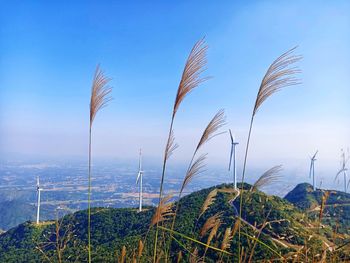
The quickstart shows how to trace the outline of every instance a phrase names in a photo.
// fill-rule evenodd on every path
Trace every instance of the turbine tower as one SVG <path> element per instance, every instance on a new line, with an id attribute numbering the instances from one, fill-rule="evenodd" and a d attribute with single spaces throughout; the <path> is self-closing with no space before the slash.
<path id="1" fill-rule="evenodd" d="M 350 180 L 348 183 L 347 176 L 347 172 L 348 168 L 346 166 L 349 159 L 349 155 L 346 159 L 345 151 L 342 148 L 341 150 L 342 154 L 341 155 L 342 160 L 341 161 L 341 168 L 336 175 L 335 180 L 336 180 L 338 176 L 342 173 L 343 173 L 344 179 L 344 192 L 347 193 L 348 186 L 350 182 Z"/>
<path id="2" fill-rule="evenodd" d="M 36 224 L 39 224 L 40 214 L 40 205 L 41 191 L 44 189 L 40 188 L 40 186 L 39 175 L 37 178 L 37 209 Z"/>
<path id="3" fill-rule="evenodd" d="M 139 157 L 139 169 L 137 178 L 136 183 L 137 185 L 139 182 L 139 210 L 137 211 L 141 212 L 142 210 L 142 197 L 143 199 L 142 190 L 143 186 L 142 185 L 143 176 L 142 163 L 142 152 L 140 148 Z"/>
<path id="4" fill-rule="evenodd" d="M 316 191 L 316 183 L 315 174 L 314 163 L 317 159 L 316 160 L 316 156 L 318 152 L 318 150 L 317 150 L 314 155 L 310 158 L 311 160 L 310 166 L 309 177 L 310 179 L 312 176 L 313 184 L 313 190 Z"/>
<path id="5" fill-rule="evenodd" d="M 232 162 L 233 160 L 233 181 L 234 189 L 237 189 L 237 185 L 236 168 L 236 145 L 240 144 L 239 143 L 235 141 L 235 138 L 230 129 L 229 130 L 231 142 L 231 149 L 229 163 L 229 170 L 230 172 Z"/>

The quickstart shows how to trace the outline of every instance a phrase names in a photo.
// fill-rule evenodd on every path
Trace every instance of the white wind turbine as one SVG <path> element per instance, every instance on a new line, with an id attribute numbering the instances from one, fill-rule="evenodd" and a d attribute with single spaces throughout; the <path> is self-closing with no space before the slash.
<path id="1" fill-rule="evenodd" d="M 140 148 L 139 157 L 139 168 L 138 175 L 136 180 L 136 184 L 140 183 L 139 184 L 139 212 L 143 211 L 142 210 L 142 197 L 143 199 L 142 190 L 143 189 L 142 182 L 143 177 L 142 162 L 142 152 Z"/>
<path id="2" fill-rule="evenodd" d="M 37 209 L 36 224 L 39 224 L 40 214 L 40 207 L 41 191 L 44 189 L 40 188 L 40 186 L 39 175 L 37 178 Z"/>
<path id="3" fill-rule="evenodd" d="M 236 145 L 240 144 L 239 143 L 235 141 L 235 138 L 230 129 L 229 130 L 231 142 L 231 148 L 229 164 L 229 170 L 230 172 L 232 162 L 233 160 L 233 181 L 234 189 L 237 189 L 237 185 L 236 168 Z"/>
<path id="4" fill-rule="evenodd" d="M 316 191 L 316 183 L 315 174 L 314 163 L 317 159 L 316 160 L 316 156 L 318 152 L 318 150 L 317 150 L 314 155 L 310 158 L 311 160 L 310 166 L 309 177 L 310 179 L 312 176 L 313 184 L 313 190 Z"/>
<path id="5" fill-rule="evenodd" d="M 347 173 L 348 169 L 346 165 L 349 160 L 349 155 L 346 159 L 345 153 L 343 149 L 341 149 L 342 152 L 341 157 L 342 159 L 341 168 L 336 175 L 335 180 L 336 180 L 341 173 L 343 173 L 344 179 L 344 192 L 347 193 L 347 189 L 350 182 L 350 180 L 348 183 L 347 177 Z"/>

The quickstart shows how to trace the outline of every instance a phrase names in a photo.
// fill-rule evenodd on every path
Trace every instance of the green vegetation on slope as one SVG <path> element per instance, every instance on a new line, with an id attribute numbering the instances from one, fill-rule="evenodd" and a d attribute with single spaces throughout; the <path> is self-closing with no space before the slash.
<path id="1" fill-rule="evenodd" d="M 295 254 L 297 250 L 302 251 L 306 244 L 309 255 L 317 255 L 321 257 L 324 246 L 333 246 L 330 227 L 324 227 L 320 232 L 316 227 L 318 222 L 306 217 L 304 213 L 286 200 L 275 196 L 269 196 L 259 191 L 249 191 L 250 186 L 245 184 L 244 199 L 244 207 L 242 215 L 241 243 L 246 249 L 244 255 L 247 262 L 253 250 L 252 260 L 265 259 L 274 259 Z M 87 210 L 64 216 L 56 225 L 55 222 L 44 223 L 38 226 L 29 222 L 20 225 L 0 235 L 0 262 L 58 262 L 57 258 L 62 257 L 62 262 L 87 262 Z M 205 255 L 205 262 L 215 262 L 220 259 L 228 262 L 238 258 L 238 235 L 234 235 L 226 254 L 214 250 L 210 248 L 205 252 L 205 247 L 197 242 L 207 243 L 210 231 L 201 237 L 199 233 L 206 221 L 215 214 L 220 213 L 221 223 L 216 234 L 208 245 L 221 249 L 225 229 L 229 227 L 233 230 L 237 219 L 237 210 L 239 206 L 239 198 L 230 203 L 234 195 L 228 189 L 229 185 L 220 185 L 216 200 L 202 216 L 198 218 L 203 204 L 208 195 L 215 187 L 202 190 L 183 197 L 180 201 L 179 211 L 175 227 L 170 252 L 171 260 L 175 261 L 180 250 L 183 257 L 182 261 L 187 263 L 194 252 L 201 256 Z M 155 209 L 150 207 L 139 213 L 134 209 L 92 208 L 92 256 L 93 262 L 115 262 L 120 255 L 122 248 L 126 246 L 126 258 L 131 259 L 137 256 L 139 240 L 146 240 L 140 261 L 145 262 L 151 261 L 153 253 L 153 247 L 154 229 L 149 230 L 150 223 Z M 165 243 L 162 252 L 166 255 L 166 244 L 170 237 L 169 231 L 160 231 L 160 241 Z M 161 224 L 165 229 L 170 228 L 171 221 L 166 221 Z M 191 241 L 185 236 L 193 238 L 199 242 Z"/>
<path id="2" fill-rule="evenodd" d="M 322 202 L 322 198 L 325 196 L 326 192 L 329 192 L 325 201 L 324 210 L 322 214 L 322 224 L 331 226 L 338 233 L 350 235 L 350 194 L 344 192 L 332 190 L 328 190 L 328 191 L 318 189 L 314 192 L 311 185 L 306 183 L 302 183 L 304 184 L 299 184 L 290 192 L 284 198 L 299 208 L 304 212 L 307 213 L 310 218 L 315 219 L 319 217 Z M 345 238 L 349 238 L 346 235 Z"/>

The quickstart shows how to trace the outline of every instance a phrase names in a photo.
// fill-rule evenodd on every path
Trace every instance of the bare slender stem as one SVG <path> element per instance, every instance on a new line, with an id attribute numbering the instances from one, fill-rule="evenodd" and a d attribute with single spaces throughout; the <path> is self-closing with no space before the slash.
<path id="1" fill-rule="evenodd" d="M 91 263 L 91 203 L 90 205 L 91 201 L 91 136 L 91 126 L 90 124 L 89 133 L 89 150 L 88 177 L 88 262 Z"/>
<path id="2" fill-rule="evenodd" d="M 162 174 L 160 187 L 159 200 L 158 205 L 160 205 L 162 197 L 163 191 L 163 186 L 165 174 L 166 168 L 167 158 L 167 154 L 165 153 L 164 155 L 162 171 Z M 157 254 L 157 250 L 158 234 L 159 230 L 158 229 L 159 223 L 157 219 L 156 230 L 156 232 L 154 246 L 154 250 L 153 261 L 154 263 L 156 262 Z M 174 114 L 172 118 L 168 135 L 168 141 L 166 142 L 169 142 L 171 135 L 173 127 L 174 119 Z"/>
<path id="3" fill-rule="evenodd" d="M 249 146 L 251 134 L 253 123 L 254 118 L 254 114 L 252 114 L 248 136 L 246 145 L 244 161 L 242 175 L 241 190 L 240 201 L 239 218 L 242 218 L 243 196 L 245 175 L 247 159 Z M 241 235 L 240 222 L 241 222 L 239 219 L 238 232 L 239 239 L 238 246 L 238 253 L 239 261 L 240 263 L 241 244 Z"/>
<path id="4" fill-rule="evenodd" d="M 175 211 L 174 216 L 172 221 L 171 230 L 172 231 L 174 230 L 175 223 L 177 215 L 177 214 L 179 207 L 180 200 L 182 196 L 182 191 L 180 190 L 178 198 L 178 200 Z M 196 149 L 193 154 L 187 170 L 186 173 L 187 174 L 191 167 L 194 159 L 196 155 L 197 151 L 197 149 Z M 166 250 L 168 247 L 169 251 L 169 255 L 170 257 L 170 253 L 171 245 L 173 237 L 173 233 L 171 232 L 170 233 L 170 238 L 167 245 Z M 166 263 L 167 261 L 168 255 L 166 252 Z"/>

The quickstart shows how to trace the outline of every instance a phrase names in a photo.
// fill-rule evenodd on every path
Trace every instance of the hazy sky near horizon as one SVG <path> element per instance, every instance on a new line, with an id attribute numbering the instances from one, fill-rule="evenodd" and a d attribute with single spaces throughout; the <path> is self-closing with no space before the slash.
<path id="1" fill-rule="evenodd" d="M 178 161 L 187 161 L 202 131 L 217 110 L 224 108 L 227 115 L 228 128 L 232 129 L 240 143 L 238 157 L 242 158 L 251 112 L 260 82 L 270 63 L 283 52 L 298 44 L 297 53 L 304 56 L 301 64 L 303 84 L 287 88 L 266 101 L 257 114 L 250 151 L 250 164 L 266 165 L 283 163 L 288 166 L 308 165 L 308 156 L 319 148 L 319 165 L 335 167 L 339 164 L 340 148 L 350 146 L 350 1 L 245 1 L 178 1 L 174 2 L 154 1 L 13 1 L 2 2 L 0 20 L 0 155 L 19 154 L 46 156 L 86 156 L 88 143 L 89 97 L 94 70 L 98 62 L 112 81 L 114 101 L 97 115 L 93 129 L 94 156 L 124 159 L 137 158 L 138 150 L 142 146 L 145 155 L 159 161 L 162 156 L 175 95 L 186 58 L 193 44 L 204 35 L 209 46 L 207 74 L 214 77 L 186 97 L 179 111 L 174 126 L 176 138 L 180 146 L 173 158 Z M 225 134 L 216 138 L 205 148 L 212 162 L 226 165 L 229 152 L 229 137 Z"/>

